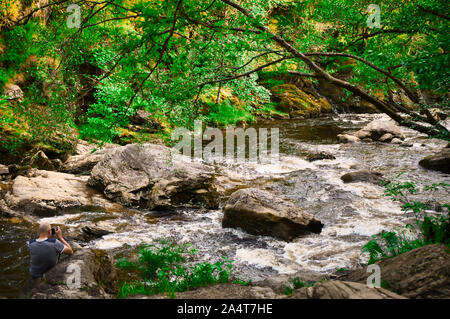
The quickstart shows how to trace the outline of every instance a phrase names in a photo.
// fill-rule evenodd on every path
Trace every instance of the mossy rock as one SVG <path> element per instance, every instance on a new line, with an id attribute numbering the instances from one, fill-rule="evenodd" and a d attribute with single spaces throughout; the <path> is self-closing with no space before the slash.
<path id="1" fill-rule="evenodd" d="M 277 103 L 277 108 L 279 111 L 287 113 L 295 117 L 299 116 L 308 117 L 314 117 L 318 116 L 322 113 L 327 113 L 332 111 L 332 106 L 325 98 L 313 96 L 300 89 L 296 86 L 292 84 L 283 84 L 271 88 L 270 90 L 273 96 L 273 100 Z"/>

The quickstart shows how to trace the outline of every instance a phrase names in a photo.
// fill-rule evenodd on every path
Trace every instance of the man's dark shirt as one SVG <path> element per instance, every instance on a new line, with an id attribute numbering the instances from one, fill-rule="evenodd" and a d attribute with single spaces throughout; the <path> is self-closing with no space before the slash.
<path id="1" fill-rule="evenodd" d="M 64 244 L 56 238 L 49 238 L 42 241 L 34 239 L 29 241 L 29 245 L 31 260 L 30 275 L 34 278 L 40 277 L 54 266 L 57 264 L 59 256 L 65 248 Z"/>

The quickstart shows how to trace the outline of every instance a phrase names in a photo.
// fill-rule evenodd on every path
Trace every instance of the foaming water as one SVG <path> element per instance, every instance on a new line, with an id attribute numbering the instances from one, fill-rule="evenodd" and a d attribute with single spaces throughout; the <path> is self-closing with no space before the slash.
<path id="1" fill-rule="evenodd" d="M 280 130 L 280 162 L 276 164 L 238 163 L 224 163 L 217 166 L 219 172 L 245 185 L 266 189 L 286 196 L 307 212 L 315 215 L 325 224 L 321 234 L 311 234 L 288 243 L 268 236 L 254 236 L 237 229 L 221 228 L 223 213 L 219 210 L 203 212 L 187 209 L 175 211 L 156 218 L 154 212 L 138 211 L 132 214 L 126 213 L 82 212 L 44 219 L 49 223 L 65 225 L 68 233 L 86 225 L 95 225 L 113 232 L 89 243 L 87 247 L 92 247 L 111 250 L 118 256 L 134 251 L 140 245 L 162 237 L 171 237 L 179 242 L 191 242 L 199 251 L 198 255 L 205 261 L 215 262 L 225 256 L 233 259 L 236 272 L 242 278 L 256 281 L 278 273 L 296 273 L 305 270 L 329 274 L 339 268 L 351 268 L 367 262 L 369 256 L 361 255 L 361 247 L 374 235 L 381 231 L 398 229 L 412 220 L 401 211 L 399 204 L 384 196 L 384 187 L 367 183 L 343 183 L 340 177 L 347 172 L 366 169 L 381 172 L 386 180 L 393 180 L 402 172 L 401 180 L 427 184 L 445 182 L 450 183 L 449 175 L 423 169 L 418 165 L 420 159 L 439 150 L 447 144 L 443 141 L 431 140 L 413 131 L 401 128 L 406 136 L 404 145 L 373 143 L 337 144 L 337 134 L 357 130 L 372 120 L 385 117 L 384 115 L 334 115 L 316 119 L 275 121 L 260 123 L 259 127 L 271 128 L 277 126 Z M 323 151 L 333 154 L 336 159 L 328 159 L 311 162 L 306 161 L 306 154 Z M 439 191 L 434 193 L 432 199 L 441 203 L 449 202 L 449 192 Z M 4 287 L 0 287 L 0 295 L 5 295 Z"/>
<path id="2" fill-rule="evenodd" d="M 294 201 L 307 212 L 314 214 L 325 224 L 321 235 L 313 234 L 300 238 L 289 243 L 269 237 L 254 236 L 237 229 L 225 229 L 221 227 L 222 211 L 214 211 L 203 213 L 188 210 L 174 213 L 181 217 L 174 219 L 162 219 L 158 223 L 149 225 L 141 216 L 142 226 L 131 227 L 130 231 L 108 235 L 93 243 L 94 247 L 119 250 L 124 245 L 135 246 L 161 237 L 170 236 L 181 242 L 192 242 L 199 250 L 203 260 L 215 261 L 224 256 L 234 259 L 237 272 L 250 279 L 257 280 L 276 273 L 294 273 L 304 270 L 329 273 L 339 268 L 351 268 L 368 261 L 368 256 L 361 254 L 361 248 L 372 236 L 383 230 L 397 230 L 412 220 L 402 212 L 398 204 L 385 197 L 383 187 L 367 183 L 344 183 L 339 177 L 350 171 L 368 169 L 379 171 L 388 181 L 404 171 L 403 180 L 431 183 L 448 180 L 448 175 L 422 169 L 416 163 L 429 152 L 433 153 L 443 147 L 446 143 L 427 139 L 413 131 L 405 129 L 407 146 L 374 143 L 350 144 L 337 144 L 336 135 L 346 130 L 352 131 L 360 128 L 373 119 L 382 118 L 383 115 L 336 115 L 314 120 L 304 120 L 262 123 L 261 127 L 280 127 L 280 160 L 279 164 L 235 163 L 225 163 L 219 166 L 220 172 L 247 185 L 263 188 L 282 194 Z M 303 154 L 322 151 L 332 153 L 337 159 L 308 162 Z M 440 192 L 433 195 L 435 200 L 448 201 L 448 193 Z"/>

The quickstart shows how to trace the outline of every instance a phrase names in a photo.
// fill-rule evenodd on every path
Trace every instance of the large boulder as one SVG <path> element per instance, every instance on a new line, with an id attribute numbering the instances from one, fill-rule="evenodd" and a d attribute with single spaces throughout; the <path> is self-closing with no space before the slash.
<path id="1" fill-rule="evenodd" d="M 427 169 L 443 172 L 449 174 L 450 174 L 450 148 L 446 147 L 448 148 L 445 148 L 441 151 L 431 156 L 426 157 L 419 162 L 419 165 Z"/>
<path id="2" fill-rule="evenodd" d="M 286 241 L 290 241 L 299 236 L 311 232 L 320 234 L 323 224 L 313 215 L 305 212 L 298 207 L 292 202 L 281 197 L 266 191 L 253 188 L 248 188 L 239 190 L 233 193 L 225 204 L 222 226 L 228 228 L 240 228 L 251 234 L 258 235 L 264 235 L 276 237 Z"/>
<path id="3" fill-rule="evenodd" d="M 113 149 L 120 146 L 112 144 L 104 144 L 101 148 L 94 144 L 90 144 L 82 141 L 79 142 L 75 149 L 74 155 L 70 156 L 64 163 L 62 169 L 65 173 L 80 174 L 89 174 L 93 167 L 107 154 Z"/>
<path id="4" fill-rule="evenodd" d="M 394 138 L 398 138 L 404 140 L 405 136 L 398 125 L 391 119 L 382 118 L 373 121 L 368 124 L 363 128 L 355 133 L 354 135 L 360 139 L 370 138 L 374 141 L 390 142 Z"/>
<path id="5" fill-rule="evenodd" d="M 63 256 L 57 265 L 44 274 L 44 279 L 35 280 L 29 279 L 24 288 L 21 296 L 35 299 L 72 299 L 113 298 L 117 288 L 117 276 L 113 258 L 109 252 L 101 250 L 80 249 L 70 256 Z M 79 286 L 76 276 L 79 273 Z"/>
<path id="6" fill-rule="evenodd" d="M 8 207 L 13 210 L 39 216 L 52 216 L 57 214 L 61 214 L 71 209 L 120 209 L 119 204 L 112 203 L 105 199 L 101 193 L 87 186 L 88 176 L 77 176 L 68 174 L 49 171 L 31 170 L 27 176 L 20 176 L 16 177 L 12 184 L 12 190 L 5 195 L 4 199 Z"/>
<path id="7" fill-rule="evenodd" d="M 392 258 L 387 259 L 377 262 L 381 269 L 381 278 L 382 286 L 403 296 L 410 298 L 424 298 L 435 299 L 450 298 L 450 255 L 448 247 L 438 244 L 434 244 L 421 247 Z M 359 269 L 348 273 L 339 278 L 341 280 L 366 283 L 369 273 L 364 269 Z"/>
<path id="8" fill-rule="evenodd" d="M 354 282 L 334 281 L 329 280 L 315 284 L 313 287 L 305 287 L 295 290 L 291 298 L 296 299 L 406 299 L 406 298 L 382 288 L 370 288 L 364 284 Z"/>
<path id="9" fill-rule="evenodd" d="M 103 158 L 92 170 L 88 184 L 102 190 L 107 198 L 127 205 L 144 207 L 150 209 L 172 209 L 180 205 L 200 206 L 211 209 L 219 208 L 219 197 L 215 187 L 214 171 L 212 167 L 196 162 L 192 162 L 177 156 L 172 156 L 170 149 L 163 145 L 147 144 L 131 144 L 114 149 L 103 157 Z"/>

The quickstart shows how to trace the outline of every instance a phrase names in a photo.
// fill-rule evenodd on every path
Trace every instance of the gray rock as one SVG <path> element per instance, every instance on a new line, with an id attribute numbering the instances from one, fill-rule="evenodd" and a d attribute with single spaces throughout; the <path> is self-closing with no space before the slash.
<path id="1" fill-rule="evenodd" d="M 360 138 L 357 137 L 353 135 L 345 134 L 339 134 L 338 136 L 337 134 L 338 141 L 341 143 L 356 143 L 360 142 Z"/>
<path id="2" fill-rule="evenodd" d="M 286 241 L 290 241 L 297 237 L 311 232 L 320 234 L 323 224 L 313 215 L 305 212 L 299 208 L 292 202 L 269 192 L 253 188 L 248 188 L 235 191 L 226 203 L 224 209 L 224 216 L 222 222 L 222 226 L 228 228 L 240 228 L 251 234 L 258 235 L 264 235 L 276 237 Z"/>
<path id="3" fill-rule="evenodd" d="M 419 165 L 427 169 L 443 172 L 449 174 L 450 174 L 450 148 L 444 148 L 443 150 L 431 156 L 426 157 L 419 162 Z"/>
<path id="4" fill-rule="evenodd" d="M 219 199 L 214 179 L 214 169 L 209 166 L 177 157 L 172 157 L 171 150 L 165 146 L 152 144 L 131 144 L 114 149 L 106 154 L 103 158 L 92 170 L 88 184 L 102 190 L 107 198 L 127 205 L 145 207 L 151 209 L 158 209 L 163 210 L 172 209 L 180 205 L 188 205 L 213 209 L 218 207 Z"/>
<path id="5" fill-rule="evenodd" d="M 75 174 L 89 174 L 94 166 L 107 154 L 115 148 L 119 147 L 118 145 L 110 144 L 106 144 L 99 148 L 99 146 L 82 141 L 75 147 L 75 155 L 71 156 L 67 159 L 63 165 L 62 170 L 65 172 Z"/>
<path id="6" fill-rule="evenodd" d="M 31 170 L 28 176 L 18 176 L 13 182 L 11 191 L 5 195 L 5 201 L 10 209 L 39 216 L 50 216 L 63 213 L 69 209 L 87 209 L 98 208 L 107 210 L 110 209 L 119 209 L 120 205 L 110 202 L 103 197 L 101 193 L 87 186 L 88 177 L 48 171 L 35 170 Z"/>
<path id="7" fill-rule="evenodd" d="M 383 182 L 382 176 L 384 176 L 380 173 L 366 170 L 365 170 L 360 171 L 347 173 L 341 176 L 341 180 L 345 183 L 362 182 L 364 182 L 376 184 L 381 186 Z"/>
<path id="8" fill-rule="evenodd" d="M 395 257 L 383 260 L 376 263 L 381 269 L 381 275 L 382 285 L 388 289 L 408 298 L 433 299 L 439 299 L 450 298 L 450 255 L 446 246 L 439 244 L 434 244 L 421 247 L 402 254 Z M 342 280 L 366 283 L 368 274 L 365 269 L 360 269 L 351 272 L 338 279 Z"/>
<path id="9" fill-rule="evenodd" d="M 380 137 L 379 140 L 381 142 L 388 143 L 392 141 L 393 137 L 394 136 L 390 133 L 386 133 Z"/>
<path id="10" fill-rule="evenodd" d="M 307 160 L 311 162 L 319 160 L 329 159 L 332 160 L 336 159 L 334 155 L 330 153 L 322 151 L 323 152 L 311 153 L 313 154 L 308 154 L 307 159 Z"/>
<path id="11" fill-rule="evenodd" d="M 383 118 L 383 119 L 374 120 L 368 124 L 363 128 L 355 133 L 354 136 L 358 137 L 359 139 L 370 138 L 375 141 L 379 141 L 383 136 L 387 140 L 390 138 L 398 138 L 404 141 L 405 136 L 398 125 L 392 120 Z M 389 135 L 385 134 L 391 134 Z"/>
<path id="12" fill-rule="evenodd" d="M 104 299 L 112 298 L 117 286 L 117 276 L 113 259 L 110 253 L 102 250 L 98 250 L 80 249 L 71 256 L 64 256 L 56 266 L 51 269 L 44 275 L 45 280 L 29 280 L 25 286 L 22 293 L 23 297 L 31 297 L 34 299 L 85 299 L 100 298 Z M 76 267 L 80 270 L 80 288 L 70 286 L 74 281 L 72 277 L 75 271 L 68 268 L 69 266 Z"/>
<path id="13" fill-rule="evenodd" d="M 334 281 L 329 280 L 315 284 L 313 287 L 305 287 L 295 290 L 291 298 L 294 299 L 408 299 L 383 288 L 370 288 L 364 284 L 354 282 Z"/>
<path id="14" fill-rule="evenodd" d="M 263 287 L 245 286 L 237 284 L 227 283 L 222 283 L 193 290 L 177 293 L 175 297 L 177 299 L 282 299 L 287 297 L 276 293 L 268 287 Z M 129 299 L 163 299 L 167 297 L 164 295 L 154 295 L 150 296 L 138 295 Z"/>
<path id="15" fill-rule="evenodd" d="M 43 151 L 39 151 L 34 155 L 33 155 L 30 161 L 30 165 L 41 170 L 54 171 L 55 169 L 55 165 L 54 167 L 53 163 L 46 155 Z"/>
<path id="16" fill-rule="evenodd" d="M 9 174 L 9 170 L 8 167 L 0 164 L 0 175 L 5 175 Z"/>
<path id="17" fill-rule="evenodd" d="M 280 274 L 269 277 L 263 280 L 251 283 L 256 286 L 267 287 L 271 288 L 275 293 L 283 294 L 286 288 L 287 287 L 291 287 L 294 279 L 297 278 L 308 284 L 317 282 L 326 279 L 330 276 L 308 270 L 304 270 L 293 274 Z"/>

